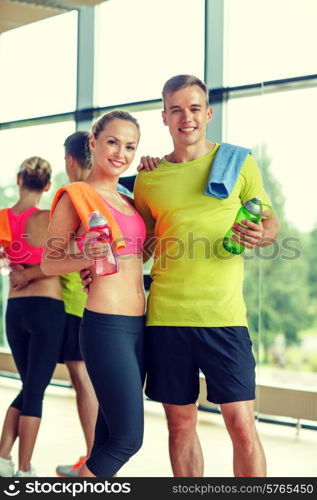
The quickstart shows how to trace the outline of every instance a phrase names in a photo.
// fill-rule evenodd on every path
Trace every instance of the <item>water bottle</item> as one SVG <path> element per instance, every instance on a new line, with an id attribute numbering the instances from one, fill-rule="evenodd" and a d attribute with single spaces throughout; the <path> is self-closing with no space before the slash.
<path id="1" fill-rule="evenodd" d="M 101 241 L 107 243 L 107 252 L 106 256 L 94 259 L 94 264 L 97 275 L 101 276 L 110 275 L 119 272 L 119 264 L 112 250 L 112 233 L 111 228 L 107 220 L 104 216 L 100 215 L 99 210 L 92 212 L 89 216 L 89 231 L 94 231 L 102 233 L 97 237 L 89 241 Z"/>
<path id="2" fill-rule="evenodd" d="M 241 222 L 243 220 L 247 220 L 257 224 L 261 220 L 262 216 L 262 203 L 260 198 L 255 197 L 245 203 L 239 210 L 236 216 L 234 223 L 238 223 L 242 225 Z M 245 250 L 245 246 L 241 243 L 236 242 L 232 237 L 235 233 L 230 229 L 226 234 L 223 240 L 223 245 L 225 249 L 229 252 L 233 254 L 241 254 Z"/>

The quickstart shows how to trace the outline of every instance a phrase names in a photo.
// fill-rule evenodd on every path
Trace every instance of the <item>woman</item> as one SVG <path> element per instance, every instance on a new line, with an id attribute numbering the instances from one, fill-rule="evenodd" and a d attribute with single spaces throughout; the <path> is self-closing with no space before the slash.
<path id="1" fill-rule="evenodd" d="M 116 238 L 115 245 L 120 263 L 119 273 L 107 276 L 99 276 L 93 271 L 93 280 L 88 297 L 81 327 L 80 342 L 82 353 L 99 402 L 99 409 L 92 452 L 80 472 L 79 476 L 113 476 L 143 444 L 143 395 L 142 391 L 144 375 L 143 360 L 143 345 L 145 298 L 143 285 L 142 248 L 145 237 L 145 226 L 141 217 L 116 189 L 119 177 L 127 170 L 133 160 L 140 136 L 139 125 L 133 116 L 123 111 L 115 111 L 104 115 L 94 124 L 90 141 L 93 167 L 85 182 L 74 183 L 59 189 L 52 206 L 52 217 L 48 237 L 55 244 L 46 247 L 41 268 L 48 274 L 60 274 L 79 270 L 92 265 L 93 259 L 105 254 L 105 244 L 98 242 L 89 242 L 97 233 L 87 233 L 89 213 L 97 209 L 106 216 Z M 68 253 L 72 234 L 79 236 L 84 235 L 83 248 L 89 248 L 89 253 L 84 251 L 79 255 Z"/>
<path id="2" fill-rule="evenodd" d="M 0 239 L 12 268 L 23 265 L 24 285 L 11 282 L 6 313 L 6 330 L 13 357 L 22 381 L 22 389 L 7 411 L 3 427 L 0 444 L 0 476 L 14 476 L 14 467 L 10 455 L 15 440 L 19 436 L 19 465 L 15 477 L 34 476 L 35 472 L 30 463 L 41 420 L 43 395 L 49 383 L 59 355 L 64 334 L 64 325 L 65 315 L 58 276 L 51 277 L 43 276 L 40 266 L 49 220 L 49 211 L 37 209 L 42 194 L 50 188 L 51 167 L 47 161 L 38 157 L 30 157 L 22 163 L 17 178 L 20 196 L 18 201 L 12 208 L 0 210 Z M 38 273 L 38 278 L 28 282 L 28 271 L 34 276 Z"/>
<path id="3" fill-rule="evenodd" d="M 76 394 L 77 409 L 86 444 L 86 454 L 73 464 L 57 466 L 56 471 L 57 475 L 63 477 L 77 477 L 82 465 L 88 457 L 92 448 L 98 408 L 97 400 L 80 351 L 79 340 L 80 325 L 86 301 L 86 296 L 82 290 L 82 286 L 78 272 L 64 274 L 60 276 L 66 317 L 64 343 L 59 361 L 65 364 L 69 372 L 70 378 Z M 89 174 L 91 167 L 91 156 L 89 146 L 89 133 L 85 131 L 77 131 L 66 138 L 64 143 L 65 153 L 65 167 L 70 182 L 84 181 Z"/>

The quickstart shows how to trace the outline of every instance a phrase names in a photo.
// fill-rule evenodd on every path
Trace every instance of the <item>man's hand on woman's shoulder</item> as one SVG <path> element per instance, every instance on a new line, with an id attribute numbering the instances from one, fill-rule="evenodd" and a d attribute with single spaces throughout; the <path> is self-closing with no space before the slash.
<path id="1" fill-rule="evenodd" d="M 140 160 L 140 164 L 138 165 L 137 170 L 139 172 L 142 170 L 148 170 L 146 171 L 154 170 L 157 168 L 161 160 L 159 157 L 143 156 L 142 156 Z"/>

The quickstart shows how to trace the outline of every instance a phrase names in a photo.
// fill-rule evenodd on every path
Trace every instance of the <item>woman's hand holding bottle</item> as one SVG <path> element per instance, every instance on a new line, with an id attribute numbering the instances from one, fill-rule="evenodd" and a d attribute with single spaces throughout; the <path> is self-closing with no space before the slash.
<path id="1" fill-rule="evenodd" d="M 89 226 L 90 228 L 88 232 L 76 239 L 78 247 L 86 257 L 92 259 L 96 270 L 96 274 L 102 276 L 113 274 L 119 272 L 119 264 L 112 250 L 112 232 L 110 227 L 106 218 L 100 215 L 98 210 L 90 214 Z"/>

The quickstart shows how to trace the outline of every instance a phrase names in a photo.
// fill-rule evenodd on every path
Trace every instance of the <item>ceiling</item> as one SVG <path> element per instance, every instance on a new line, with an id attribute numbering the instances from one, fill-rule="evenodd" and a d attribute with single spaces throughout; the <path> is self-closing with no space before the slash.
<path id="1" fill-rule="evenodd" d="M 0 0 L 0 33 L 46 18 L 84 6 L 93 6 L 107 0 L 26 0 Z"/>

